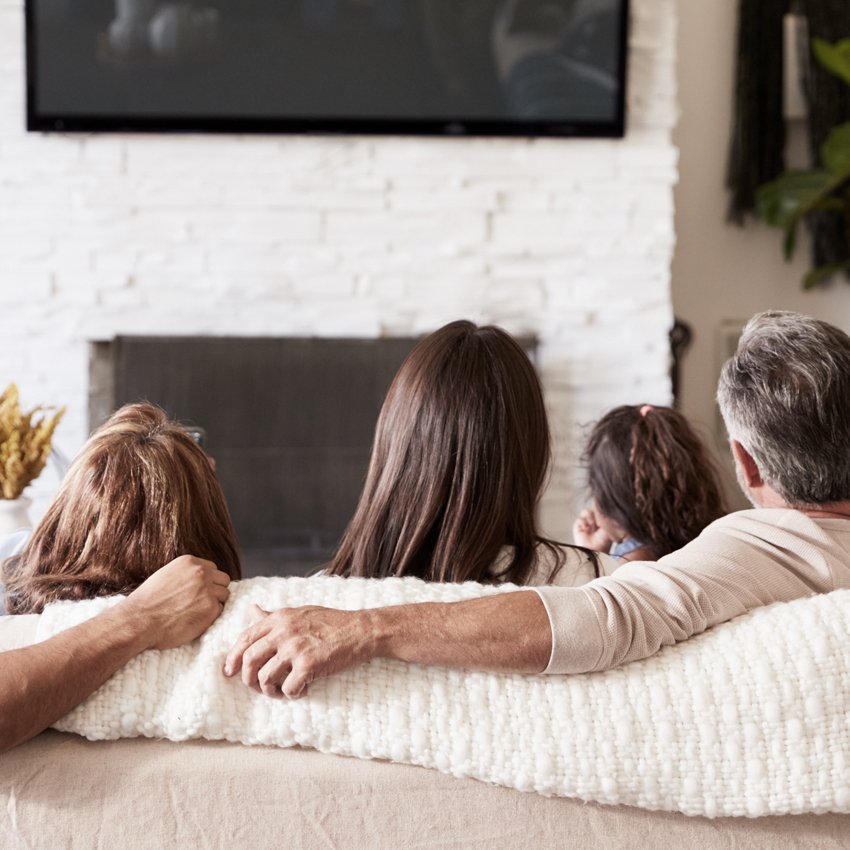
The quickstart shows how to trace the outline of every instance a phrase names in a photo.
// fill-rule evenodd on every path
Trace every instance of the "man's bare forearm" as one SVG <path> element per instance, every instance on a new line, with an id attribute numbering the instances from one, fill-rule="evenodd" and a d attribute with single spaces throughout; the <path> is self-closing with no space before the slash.
<path id="1" fill-rule="evenodd" d="M 369 610 L 363 613 L 369 622 L 368 631 L 376 639 L 372 657 L 384 657 L 415 663 L 503 672 L 540 673 L 547 667 L 551 651 L 551 631 L 547 613 L 539 596 L 533 592 L 517 592 L 491 596 L 455 603 L 426 603 Z"/>
<path id="2" fill-rule="evenodd" d="M 145 622 L 125 616 L 121 604 L 103 614 L 38 644 L 0 654 L 0 753 L 34 736 L 71 710 L 132 658 L 152 644 Z"/>
<path id="3" fill-rule="evenodd" d="M 245 684 L 269 696 L 297 697 L 303 695 L 311 682 L 380 657 L 416 663 L 505 672 L 540 673 L 547 667 L 552 645 L 551 629 L 545 605 L 534 591 L 504 593 L 458 603 L 428 603 L 349 611 L 310 606 L 268 612 L 256 607 L 253 611 L 255 622 L 243 632 L 231 648 L 223 666 L 225 676 L 240 675 Z"/>

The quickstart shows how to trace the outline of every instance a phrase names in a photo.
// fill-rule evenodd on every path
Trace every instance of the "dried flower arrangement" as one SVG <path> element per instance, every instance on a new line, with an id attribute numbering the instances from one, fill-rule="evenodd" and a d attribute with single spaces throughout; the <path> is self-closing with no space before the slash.
<path id="1" fill-rule="evenodd" d="M 21 409 L 18 388 L 12 382 L 0 396 L 0 499 L 18 499 L 25 489 L 41 473 L 50 454 L 53 434 L 65 411 L 64 406 L 49 417 L 43 414 L 35 419 L 35 415 L 46 408 L 38 407 L 26 413 Z"/>

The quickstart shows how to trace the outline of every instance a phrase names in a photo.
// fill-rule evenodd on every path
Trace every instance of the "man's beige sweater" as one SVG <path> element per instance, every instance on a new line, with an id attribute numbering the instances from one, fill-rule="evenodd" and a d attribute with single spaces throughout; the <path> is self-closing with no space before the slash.
<path id="1" fill-rule="evenodd" d="M 552 628 L 553 647 L 546 673 L 574 673 L 603 670 L 654 654 L 661 646 L 675 643 L 757 607 L 850 586 L 850 519 L 812 518 L 799 511 L 787 509 L 757 509 L 734 513 L 711 524 L 694 542 L 656 562 L 630 562 L 611 574 L 577 587 L 534 587 L 545 604 Z"/>

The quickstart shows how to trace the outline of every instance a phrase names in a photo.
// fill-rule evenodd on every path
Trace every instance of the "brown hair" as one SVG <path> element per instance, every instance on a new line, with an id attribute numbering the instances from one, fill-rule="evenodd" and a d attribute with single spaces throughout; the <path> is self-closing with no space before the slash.
<path id="1" fill-rule="evenodd" d="M 726 513 L 717 471 L 705 447 L 684 416 L 670 407 L 636 406 L 619 406 L 609 412 L 593 427 L 585 453 L 590 491 L 598 509 L 621 526 L 627 534 L 653 550 L 654 557 L 659 558 L 693 540 L 709 524 Z"/>
<path id="2" fill-rule="evenodd" d="M 6 602 L 9 613 L 40 612 L 46 603 L 61 599 L 77 599 L 130 592 L 164 564 L 185 553 L 211 560 L 232 578 L 241 578 L 241 566 L 230 516 L 221 489 L 207 455 L 184 429 L 153 404 L 130 404 L 116 411 L 90 438 L 72 464 L 57 495 L 20 555 L 7 559 L 3 566 L 7 597 Z"/>
<path id="3" fill-rule="evenodd" d="M 550 458 L 550 437 L 541 388 L 534 368 L 520 345 L 505 331 L 493 326 L 479 327 L 465 320 L 448 324 L 419 342 L 403 363 L 393 381 L 378 419 L 370 464 L 359 504 L 327 571 L 332 574 L 366 576 L 410 575 L 433 581 L 526 582 L 535 570 L 539 545 L 548 548 L 554 557 L 553 576 L 564 562 L 564 555 L 554 542 L 540 536 L 534 512 L 545 482 Z M 510 558 L 494 574 L 493 565 L 505 545 L 511 547 Z"/>

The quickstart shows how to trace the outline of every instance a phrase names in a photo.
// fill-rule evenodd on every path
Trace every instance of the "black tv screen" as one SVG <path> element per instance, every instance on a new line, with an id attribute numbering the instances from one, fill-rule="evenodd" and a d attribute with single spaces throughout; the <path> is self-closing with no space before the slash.
<path id="1" fill-rule="evenodd" d="M 623 134 L 628 0 L 192 0 L 186 3 L 157 0 L 27 0 L 27 96 L 29 129 L 71 131 L 170 131 L 397 133 L 494 135 L 619 136 Z"/>

